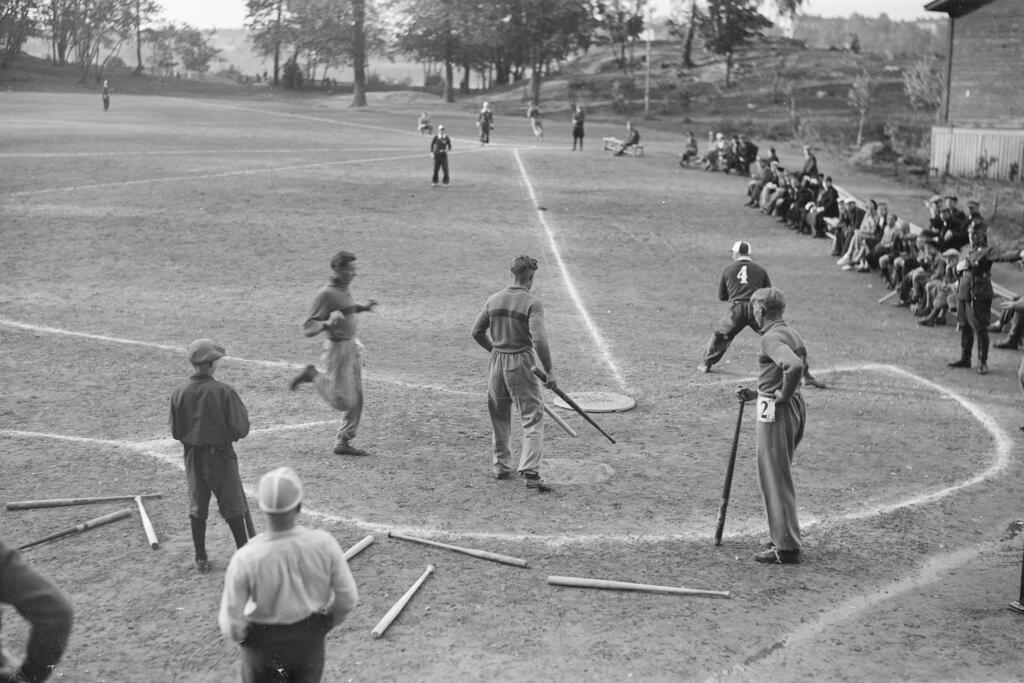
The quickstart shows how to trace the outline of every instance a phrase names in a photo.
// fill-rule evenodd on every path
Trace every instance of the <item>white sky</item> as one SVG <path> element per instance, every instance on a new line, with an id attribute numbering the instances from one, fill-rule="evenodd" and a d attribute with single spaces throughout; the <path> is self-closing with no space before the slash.
<path id="1" fill-rule="evenodd" d="M 241 28 L 244 24 L 246 9 L 246 0 L 159 0 L 164 9 L 164 16 L 170 20 L 178 23 L 187 22 L 201 29 L 218 28 Z M 854 12 L 867 16 L 876 16 L 885 13 L 894 20 L 929 18 L 936 19 L 945 17 L 943 13 L 927 12 L 922 9 L 928 0 L 804 0 L 802 13 L 826 16 L 846 16 Z M 686 0 L 649 0 L 655 16 L 668 17 L 671 8 Z"/>

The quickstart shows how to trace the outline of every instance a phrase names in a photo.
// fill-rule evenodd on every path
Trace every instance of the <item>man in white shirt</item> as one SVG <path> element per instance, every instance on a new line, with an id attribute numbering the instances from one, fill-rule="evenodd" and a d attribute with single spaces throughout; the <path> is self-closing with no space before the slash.
<path id="1" fill-rule="evenodd" d="M 358 601 L 357 587 L 341 548 L 333 536 L 322 530 L 307 528 L 296 523 L 303 496 L 302 482 L 292 468 L 283 467 L 266 474 L 260 481 L 258 493 L 259 508 L 264 512 L 270 530 L 256 536 L 233 556 L 227 569 L 218 622 L 225 637 L 241 645 L 242 680 L 246 683 L 269 680 L 315 683 L 321 681 L 324 665 L 324 639 L 329 630 L 342 622 Z"/>

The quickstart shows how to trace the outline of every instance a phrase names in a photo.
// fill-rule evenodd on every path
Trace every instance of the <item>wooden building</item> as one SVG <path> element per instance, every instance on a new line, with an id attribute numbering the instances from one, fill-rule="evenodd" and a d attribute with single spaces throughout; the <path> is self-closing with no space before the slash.
<path id="1" fill-rule="evenodd" d="M 995 179 L 1020 179 L 1024 165 L 1024 0 L 933 0 L 924 6 L 927 11 L 942 12 L 948 15 L 948 43 L 946 73 L 946 95 L 940 123 L 932 129 L 931 164 L 933 172 L 967 176 L 984 176 Z"/>

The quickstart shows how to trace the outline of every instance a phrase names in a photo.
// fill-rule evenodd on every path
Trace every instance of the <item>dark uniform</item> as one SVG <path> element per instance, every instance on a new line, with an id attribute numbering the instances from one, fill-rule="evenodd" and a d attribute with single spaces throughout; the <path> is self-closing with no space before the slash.
<path id="1" fill-rule="evenodd" d="M 72 627 L 73 616 L 71 604 L 60 590 L 24 562 L 18 552 L 0 541 L 0 603 L 10 604 L 32 625 L 24 658 L 18 669 L 12 672 L 0 671 L 0 681 L 39 682 L 47 680 L 64 652 Z M 0 670 L 6 665 L 2 650 L 0 650 Z"/>
<path id="2" fill-rule="evenodd" d="M 439 171 L 443 171 L 443 182 L 446 186 L 449 182 L 449 170 L 447 152 L 451 150 L 451 142 L 442 125 L 439 129 L 437 134 L 432 138 L 431 145 L 431 151 L 434 162 L 432 180 L 433 185 L 437 185 L 439 178 Z"/>
<path id="3" fill-rule="evenodd" d="M 211 495 L 216 496 L 220 513 L 229 525 L 237 547 L 243 547 L 249 538 L 245 522 L 246 505 L 233 442 L 247 436 L 250 426 L 247 410 L 235 390 L 198 367 L 203 363 L 214 361 L 224 356 L 224 350 L 209 340 L 198 340 L 189 346 L 189 359 L 198 369 L 188 382 L 175 390 L 171 398 L 170 421 L 172 436 L 183 444 L 190 507 L 189 511 L 197 568 L 202 573 L 208 569 L 205 541 L 206 526 Z"/>
<path id="4" fill-rule="evenodd" d="M 720 279 L 718 294 L 720 300 L 730 302 L 729 310 L 716 324 L 712 335 L 707 343 L 703 352 L 701 369 L 706 372 L 723 357 L 731 342 L 744 328 L 749 327 L 755 331 L 759 331 L 753 316 L 749 301 L 752 294 L 758 289 L 770 287 L 771 283 L 767 271 L 749 259 L 749 246 L 744 241 L 735 246 L 739 254 L 738 259 L 724 269 Z"/>

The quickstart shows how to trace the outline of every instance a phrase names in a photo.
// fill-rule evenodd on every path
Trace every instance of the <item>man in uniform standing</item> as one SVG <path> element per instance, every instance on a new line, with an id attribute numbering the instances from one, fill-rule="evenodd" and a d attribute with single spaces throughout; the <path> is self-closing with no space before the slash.
<path id="1" fill-rule="evenodd" d="M 711 367 L 720 361 L 734 338 L 745 328 L 749 326 L 756 332 L 759 328 L 753 317 L 749 301 L 751 296 L 756 290 L 772 286 L 766 269 L 750 260 L 750 244 L 745 241 L 736 241 L 732 248 L 733 263 L 726 267 L 721 274 L 718 292 L 720 300 L 729 302 L 729 309 L 716 324 L 712 335 L 705 347 L 698 370 L 705 373 L 710 372 Z"/>
<path id="2" fill-rule="evenodd" d="M 573 146 L 571 151 L 576 151 L 577 143 L 579 144 L 579 150 L 583 152 L 583 145 L 585 134 L 585 112 L 581 104 L 577 104 L 573 110 L 572 121 Z"/>
<path id="3" fill-rule="evenodd" d="M 303 328 L 304 333 L 308 338 L 323 333 L 328 337 L 323 344 L 324 351 L 321 357 L 325 364 L 325 370 L 321 372 L 311 363 L 290 382 L 290 389 L 295 390 L 300 384 L 310 382 L 330 406 L 342 413 L 342 423 L 336 435 L 334 453 L 340 455 L 363 456 L 369 453 L 351 445 L 360 422 L 364 399 L 361 378 L 361 343 L 356 337 L 356 314 L 373 311 L 379 303 L 371 298 L 365 305 L 356 304 L 348 287 L 355 275 L 355 255 L 347 251 L 338 251 L 331 260 L 333 276 L 316 294 Z"/>
<path id="4" fill-rule="evenodd" d="M 220 512 L 228 524 L 237 547 L 242 548 L 249 538 L 245 520 L 247 504 L 238 468 L 237 457 L 232 444 L 248 435 L 250 425 L 247 410 L 236 392 L 231 386 L 214 379 L 216 361 L 225 356 L 225 349 L 208 338 L 193 341 L 187 348 L 187 356 L 195 371 L 189 382 L 176 388 L 171 399 L 170 421 L 173 438 L 182 442 L 190 503 L 190 524 L 195 553 L 194 565 L 200 574 L 210 570 L 205 543 L 206 528 L 211 495 L 216 496 Z"/>
<path id="5" fill-rule="evenodd" d="M 446 187 L 449 183 L 449 168 L 447 154 L 451 149 L 451 141 L 447 133 L 444 125 L 438 125 L 437 134 L 432 138 L 431 145 L 431 152 L 434 162 L 432 180 L 432 187 L 438 187 L 439 171 L 443 171 L 443 183 Z"/>
<path id="6" fill-rule="evenodd" d="M 307 528 L 297 523 L 303 496 L 302 482 L 292 468 L 283 467 L 266 474 L 260 481 L 258 493 L 259 506 L 266 518 L 269 530 L 254 537 L 247 546 L 234 555 L 227 569 L 218 620 L 223 636 L 241 645 L 243 682 L 286 681 L 313 683 L 321 681 L 324 665 L 324 639 L 329 630 L 340 624 L 357 603 L 359 593 L 341 548 L 333 536 L 324 530 Z"/>
<path id="7" fill-rule="evenodd" d="M 490 141 L 489 137 L 491 131 L 494 127 L 493 122 L 493 114 L 488 102 L 484 102 L 478 117 L 477 125 L 480 131 L 480 136 L 481 146 L 488 145 Z"/>
<path id="8" fill-rule="evenodd" d="M 771 540 L 770 548 L 754 556 L 757 562 L 781 564 L 799 564 L 801 540 L 791 466 L 795 451 L 802 439 L 806 419 L 805 406 L 799 387 L 806 360 L 806 349 L 800 335 L 785 323 L 782 317 L 787 304 L 781 290 L 769 287 L 753 292 L 750 303 L 754 318 L 761 332 L 757 391 L 744 387 L 737 388 L 736 395 L 743 401 L 757 400 L 756 455 L 759 479 L 767 515 Z"/>
<path id="9" fill-rule="evenodd" d="M 489 297 L 473 324 L 471 334 L 475 341 L 491 355 L 488 385 L 488 406 L 493 432 L 493 474 L 500 481 L 511 477 L 511 411 L 514 404 L 519 408 L 522 426 L 522 453 L 517 472 L 525 479 L 527 487 L 544 493 L 552 489 L 541 478 L 539 472 L 542 454 L 544 402 L 541 393 L 541 383 L 532 371 L 538 358 L 547 377 L 544 387 L 554 388 L 556 384 L 547 338 L 541 302 L 530 293 L 538 265 L 537 260 L 526 255 L 514 257 L 511 267 L 513 284 Z"/>

